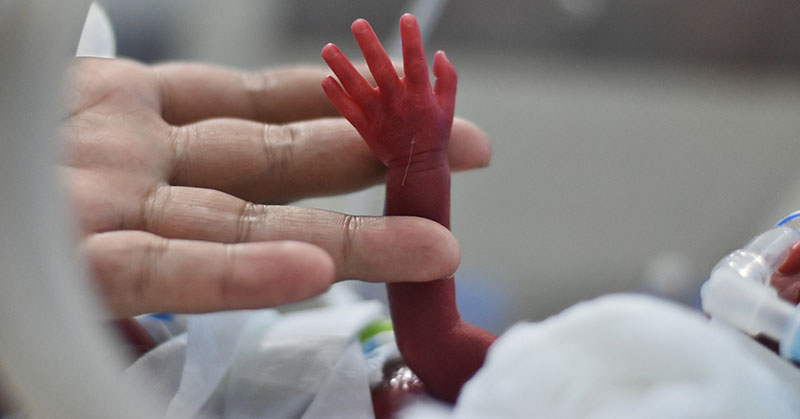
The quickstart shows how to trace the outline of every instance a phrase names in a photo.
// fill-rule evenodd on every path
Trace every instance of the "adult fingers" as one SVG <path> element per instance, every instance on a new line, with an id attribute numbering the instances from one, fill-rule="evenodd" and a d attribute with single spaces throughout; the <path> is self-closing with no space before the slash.
<path id="1" fill-rule="evenodd" d="M 393 64 L 381 44 L 374 31 L 367 21 L 363 19 L 358 19 L 352 24 L 351 29 L 358 44 L 363 54 L 369 68 L 382 94 L 392 95 L 390 94 L 396 90 L 400 83 L 399 78 Z"/>
<path id="2" fill-rule="evenodd" d="M 266 125 L 248 121 L 216 119 L 176 128 L 172 136 L 175 143 L 170 183 L 174 185 L 212 188 L 255 202 L 281 203 L 312 196 L 322 196 L 348 192 L 364 188 L 381 182 L 385 175 L 385 168 L 373 155 L 354 128 L 344 118 L 314 120 L 283 125 Z M 492 151 L 488 138 L 479 128 L 467 121 L 456 118 L 452 130 L 448 154 L 452 170 L 465 170 L 487 166 Z"/>
<path id="3" fill-rule="evenodd" d="M 173 137 L 178 144 L 174 149 L 176 154 L 170 179 L 171 185 L 209 188 L 219 190 L 253 202 L 268 203 L 283 203 L 309 196 L 329 195 L 346 192 L 348 188 L 363 188 L 378 182 L 384 169 L 381 163 L 371 155 L 367 147 L 347 121 L 339 118 L 318 120 L 282 125 L 266 125 L 248 121 L 215 119 L 179 128 Z"/>
<path id="4" fill-rule="evenodd" d="M 257 205 L 214 190 L 182 187 L 164 187 L 156 190 L 144 208 L 140 228 L 163 237 L 218 241 L 228 243 L 288 240 L 310 243 L 323 248 L 334 259 L 337 280 L 353 278 L 377 282 L 410 281 L 424 281 L 448 277 L 454 273 L 460 258 L 459 246 L 452 234 L 438 223 L 417 217 L 359 217 L 321 210 L 297 207 Z"/>
<path id="5" fill-rule="evenodd" d="M 164 120 L 176 126 L 210 118 L 229 117 L 276 123 L 338 115 L 336 111 L 319 86 L 322 81 L 330 72 L 322 67 L 291 67 L 250 73 L 202 64 L 168 63 L 153 67 L 161 92 L 161 110 Z"/>
<path id="6" fill-rule="evenodd" d="M 324 291 L 333 283 L 334 269 L 330 256 L 320 248 L 305 243 L 285 242 L 230 244 L 184 240 L 169 240 L 141 231 L 117 231 L 92 235 L 85 240 L 84 248 L 97 284 L 114 315 L 125 316 L 156 311 L 187 312 L 204 312 L 222 310 L 267 307 L 309 298 Z"/>
<path id="7" fill-rule="evenodd" d="M 281 123 L 338 115 L 336 110 L 319 87 L 322 80 L 331 73 L 324 67 L 305 66 L 289 67 L 253 72 L 249 72 L 195 63 L 166 63 L 152 66 L 153 73 L 161 98 L 160 110 L 165 121 L 175 125 L 182 125 L 206 119 L 228 117 L 273 123 Z M 373 82 L 368 66 L 362 63 L 354 66 L 369 82 Z M 402 74 L 402 65 L 388 62 L 398 72 Z"/>

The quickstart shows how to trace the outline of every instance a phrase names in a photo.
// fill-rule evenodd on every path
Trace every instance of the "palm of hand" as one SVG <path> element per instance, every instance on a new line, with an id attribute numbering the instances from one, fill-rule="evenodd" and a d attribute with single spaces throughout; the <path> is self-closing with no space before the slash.
<path id="1" fill-rule="evenodd" d="M 442 108 L 430 92 L 409 90 L 405 84 L 405 80 L 401 79 L 404 94 L 382 95 L 380 106 L 365 111 L 370 122 L 365 126 L 357 128 L 374 154 L 388 167 L 395 167 L 409 164 L 413 159 L 420 160 L 434 158 L 438 160 L 446 154 L 450 127 L 452 123 L 453 114 Z"/>
<path id="2" fill-rule="evenodd" d="M 399 77 L 387 55 L 368 23 L 361 19 L 353 23 L 352 30 L 378 85 L 374 88 L 358 73 L 350 62 L 334 44 L 328 44 L 322 50 L 323 57 L 340 80 L 342 85 L 330 76 L 323 83 L 323 87 L 331 100 L 340 112 L 349 120 L 362 136 L 375 155 L 388 167 L 398 167 L 417 162 L 445 162 L 453 116 L 457 78 L 454 68 L 441 51 L 435 55 L 433 69 L 437 80 L 435 86 L 431 89 L 423 46 L 415 21 L 408 19 L 401 22 L 401 32 L 404 43 L 404 77 Z"/>
<path id="3" fill-rule="evenodd" d="M 135 229 L 141 227 L 147 199 L 169 180 L 172 175 L 167 157 L 173 155 L 170 145 L 160 139 L 170 137 L 170 126 L 161 119 L 157 111 L 160 103 L 156 82 L 144 66 L 126 62 L 111 66 L 96 65 L 100 62 L 86 61 L 77 68 L 74 80 L 74 101 L 70 110 L 71 116 L 62 127 L 69 155 L 66 170 L 69 189 L 74 192 L 73 201 L 82 231 L 87 234 L 121 229 Z M 107 81 L 97 84 L 97 79 Z"/>
<path id="4" fill-rule="evenodd" d="M 790 251 L 786 259 L 783 263 L 770 279 L 770 285 L 777 289 L 782 298 L 796 305 L 800 302 L 800 245 L 796 244 Z"/>

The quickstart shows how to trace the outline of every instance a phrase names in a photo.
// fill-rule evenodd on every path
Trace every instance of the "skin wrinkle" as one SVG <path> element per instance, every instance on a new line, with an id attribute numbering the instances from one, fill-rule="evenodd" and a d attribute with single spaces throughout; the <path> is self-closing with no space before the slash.
<path id="1" fill-rule="evenodd" d="M 176 97 L 174 90 L 169 78 L 165 77 L 163 73 L 163 68 L 155 67 L 153 69 L 153 74 L 158 86 L 159 96 L 156 105 L 156 110 L 168 124 L 175 119 L 170 114 L 170 110 L 174 107 L 169 105 L 169 97 Z"/>
<path id="2" fill-rule="evenodd" d="M 186 161 L 187 157 L 185 152 L 189 138 L 186 132 L 186 128 L 168 125 L 168 131 L 167 140 L 169 148 L 171 151 L 170 155 L 171 169 L 168 175 L 168 182 L 171 186 L 178 182 L 176 180 L 183 178 L 186 165 Z"/>
<path id="3" fill-rule="evenodd" d="M 236 248 L 231 244 L 225 244 L 224 265 L 222 276 L 219 282 L 219 294 L 222 301 L 228 301 L 233 298 L 231 290 L 236 288 L 234 280 L 234 274 L 235 258 L 237 254 Z"/>
<path id="4" fill-rule="evenodd" d="M 249 242 L 253 241 L 252 238 L 253 224 L 258 219 L 257 212 L 258 205 L 247 201 L 243 201 L 238 217 L 237 218 L 235 242 Z M 265 216 L 264 219 L 269 218 Z"/>
<path id="5" fill-rule="evenodd" d="M 72 196 L 69 202 L 74 211 L 79 224 L 80 231 L 85 235 L 105 230 L 118 229 L 125 225 L 126 213 L 113 211 L 114 205 L 107 201 L 114 198 L 104 194 L 101 199 L 91 199 L 86 195 L 90 195 L 94 190 L 99 189 L 97 183 L 93 176 L 94 169 L 88 168 L 67 166 L 60 169 L 68 187 L 80 191 Z"/>
<path id="6" fill-rule="evenodd" d="M 167 252 L 170 243 L 165 239 L 161 238 L 152 240 L 148 240 L 141 257 L 141 261 L 139 265 L 138 273 L 135 277 L 133 290 L 136 300 L 147 302 L 151 300 L 150 295 L 152 291 L 152 278 L 158 278 L 158 275 L 163 254 Z"/>
<path id="7" fill-rule="evenodd" d="M 447 150 L 430 149 L 426 150 L 417 150 L 415 148 L 410 158 L 407 152 L 405 159 L 401 155 L 387 163 L 387 171 L 400 169 L 404 171 L 409 168 L 410 173 L 421 172 L 438 169 L 443 165 L 447 165 Z M 420 142 L 415 140 L 415 145 Z"/>
<path id="8" fill-rule="evenodd" d="M 273 68 L 267 71 L 247 72 L 242 72 L 239 78 L 243 90 L 248 97 L 250 105 L 250 113 L 248 117 L 262 122 L 283 123 L 295 119 L 308 119 L 304 117 L 298 117 L 297 112 L 291 112 L 277 105 L 281 102 L 267 99 L 283 96 L 284 92 L 281 89 L 288 74 L 293 73 L 305 77 L 324 77 L 318 68 L 307 66 L 301 66 L 290 69 L 283 67 Z M 335 115 L 335 110 L 326 102 L 321 102 L 313 105 L 320 108 L 317 112 L 323 115 Z"/>
<path id="9" fill-rule="evenodd" d="M 161 222 L 166 213 L 166 208 L 170 203 L 172 192 L 170 185 L 164 185 L 161 181 L 157 181 L 147 189 L 143 196 L 139 219 L 134 228 L 138 228 L 150 232 L 155 232 L 160 230 Z"/>
<path id="10" fill-rule="evenodd" d="M 245 93 L 245 97 L 249 105 L 246 109 L 250 110 L 250 115 L 246 115 L 247 119 L 261 120 L 262 115 L 260 115 L 261 111 L 259 107 L 260 101 L 256 96 L 258 89 L 263 87 L 263 77 L 247 71 L 239 71 L 238 74 L 239 81 L 241 85 L 241 91 Z"/>
<path id="11" fill-rule="evenodd" d="M 255 113 L 254 116 L 256 120 L 262 121 L 266 121 L 266 115 L 264 109 L 263 96 L 268 96 L 274 85 L 274 77 L 271 73 L 262 71 L 255 74 L 247 72 L 242 74 L 242 81 L 244 90 L 247 94 L 251 107 Z"/>
<path id="12" fill-rule="evenodd" d="M 344 215 L 342 222 L 343 227 L 342 234 L 341 257 L 344 262 L 344 266 L 349 266 L 349 263 L 352 259 L 353 251 L 357 234 L 361 224 L 361 221 L 359 217 L 350 215 Z M 343 275 L 353 275 L 353 272 L 343 272 Z"/>
<path id="13" fill-rule="evenodd" d="M 96 70 L 86 62 L 82 61 L 77 64 L 72 66 L 71 73 L 73 74 L 72 78 L 76 80 L 78 85 L 73 90 L 73 101 L 77 98 L 87 96 L 80 94 L 83 90 L 99 84 L 106 87 L 110 82 L 107 76 Z M 113 89 L 97 89 L 104 92 L 87 104 L 73 103 L 74 108 L 67 116 L 63 122 L 76 116 L 84 113 L 98 105 L 104 102 L 114 94 Z M 91 77 L 84 77 L 83 73 L 92 67 L 92 73 Z M 98 83 L 96 79 L 102 79 L 102 82 Z M 90 78 L 92 79 L 91 83 L 86 80 Z M 79 77 L 74 76 L 79 74 Z"/>
<path id="14" fill-rule="evenodd" d="M 292 149 L 295 145 L 295 135 L 296 133 L 291 124 L 266 124 L 264 132 L 264 149 L 265 167 L 269 168 L 269 171 L 277 184 L 284 185 L 291 180 L 288 172 L 289 164 L 292 160 Z"/>
<path id="15" fill-rule="evenodd" d="M 90 112 L 94 108 L 104 103 L 111 98 L 114 94 L 114 90 L 106 90 L 102 95 L 97 98 L 92 102 L 81 107 L 76 109 L 68 115 L 65 119 L 66 120 L 73 118 L 80 115 L 84 115 Z"/>

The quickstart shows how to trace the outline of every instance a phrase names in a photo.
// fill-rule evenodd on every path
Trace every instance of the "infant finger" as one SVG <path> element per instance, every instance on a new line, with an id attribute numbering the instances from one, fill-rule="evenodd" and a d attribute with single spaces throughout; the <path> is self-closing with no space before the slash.
<path id="1" fill-rule="evenodd" d="M 440 105 L 450 113 L 454 111 L 457 86 L 457 74 L 453 65 L 447 58 L 443 51 L 438 51 L 434 57 L 434 61 L 433 70 L 436 80 L 434 87 L 434 92 L 438 100 Z"/>
<path id="2" fill-rule="evenodd" d="M 355 99 L 344 90 L 334 78 L 329 76 L 322 81 L 322 87 L 328 97 L 340 113 L 355 127 L 363 127 L 366 123 L 366 118 L 363 109 Z"/>
<path id="3" fill-rule="evenodd" d="M 338 78 L 347 93 L 363 106 L 370 106 L 374 104 L 376 100 L 376 94 L 372 87 L 364 78 L 335 44 L 327 44 L 322 50 L 322 56 L 331 69 Z"/>
<path id="4" fill-rule="evenodd" d="M 400 28 L 402 43 L 404 69 L 405 73 L 405 80 L 413 87 L 421 90 L 430 91 L 430 83 L 427 62 L 419 28 L 414 15 L 406 14 L 400 18 Z"/>
<path id="5" fill-rule="evenodd" d="M 369 68 L 381 92 L 389 95 L 396 90 L 400 83 L 399 78 L 392 62 L 385 51 L 373 30 L 367 21 L 363 19 L 358 19 L 352 25 L 351 29 L 362 52 Z"/>

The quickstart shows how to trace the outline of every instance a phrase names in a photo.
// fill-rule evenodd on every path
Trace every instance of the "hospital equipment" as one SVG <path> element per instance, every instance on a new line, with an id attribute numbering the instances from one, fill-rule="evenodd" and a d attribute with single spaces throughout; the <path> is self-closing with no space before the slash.
<path id="1" fill-rule="evenodd" d="M 753 336 L 762 335 L 780 342 L 780 355 L 791 360 L 800 361 L 800 308 L 780 298 L 777 289 L 769 285 L 773 275 L 784 262 L 793 246 L 800 241 L 800 230 L 784 225 L 790 220 L 797 217 L 797 212 L 782 219 L 776 227 L 757 236 L 741 249 L 735 251 L 723 258 L 713 269 L 709 279 L 701 289 L 702 305 L 704 310 L 714 318 L 728 323 Z"/>

